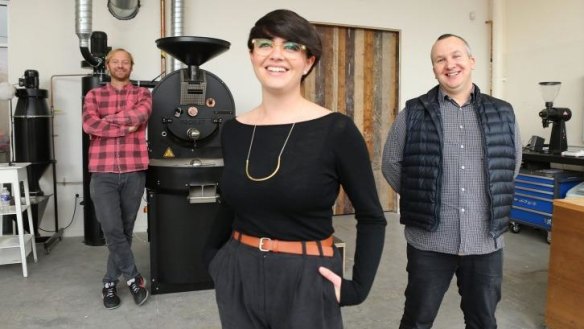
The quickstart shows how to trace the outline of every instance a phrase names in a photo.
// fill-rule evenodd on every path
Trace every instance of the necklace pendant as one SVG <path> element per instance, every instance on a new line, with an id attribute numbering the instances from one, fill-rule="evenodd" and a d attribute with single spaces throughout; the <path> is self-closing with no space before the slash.
<path id="1" fill-rule="evenodd" d="M 280 168 L 281 161 L 281 157 L 293 130 L 295 123 L 293 123 L 284 142 L 277 159 L 277 164 L 275 168 L 270 175 L 263 177 L 257 178 L 252 176 L 249 171 L 250 157 L 252 147 L 254 140 L 256 128 L 258 126 L 254 125 L 254 126 L 246 160 L 245 163 L 245 172 L 248 179 L 255 182 L 261 182 L 269 180 L 277 174 Z"/>

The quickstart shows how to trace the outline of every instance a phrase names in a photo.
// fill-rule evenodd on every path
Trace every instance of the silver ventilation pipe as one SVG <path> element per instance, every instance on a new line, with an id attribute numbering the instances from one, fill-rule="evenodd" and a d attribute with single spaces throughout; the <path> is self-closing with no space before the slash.
<path id="1" fill-rule="evenodd" d="M 171 36 L 175 37 L 176 36 L 183 36 L 183 29 L 184 7 L 183 0 L 172 0 L 171 7 Z M 172 71 L 178 70 L 183 67 L 182 63 L 171 56 L 170 58 L 169 65 Z"/>
<path id="2" fill-rule="evenodd" d="M 92 29 L 92 0 L 76 0 L 76 33 L 79 38 L 80 42 L 80 47 L 89 47 L 89 39 L 91 35 Z"/>
<path id="3" fill-rule="evenodd" d="M 76 12 L 75 10 L 76 18 L 76 33 L 79 38 L 79 46 L 84 59 L 91 65 L 95 67 L 99 66 L 102 62 L 101 58 L 94 57 L 89 49 L 89 42 L 92 32 L 92 0 L 76 0 Z"/>

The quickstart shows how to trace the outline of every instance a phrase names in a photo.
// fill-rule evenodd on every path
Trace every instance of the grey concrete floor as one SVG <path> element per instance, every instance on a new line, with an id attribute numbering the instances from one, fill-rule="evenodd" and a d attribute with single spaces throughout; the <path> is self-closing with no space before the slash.
<path id="1" fill-rule="evenodd" d="M 23 278 L 20 264 L 0 266 L 0 329 L 70 328 L 162 328 L 166 329 L 183 328 L 210 329 L 220 328 L 213 290 L 154 295 L 141 307 L 135 306 L 127 289 L 118 289 L 123 304 L 116 310 L 103 309 L 101 298 L 101 280 L 105 265 L 106 247 L 85 246 L 80 238 L 65 238 L 48 254 L 44 253 L 42 245 L 38 245 L 39 261 L 35 265 L 29 255 L 29 278 Z M 549 251 L 543 232 L 524 227 L 520 234 L 507 233 L 506 238 L 503 298 L 496 311 L 500 329 L 519 329 L 544 328 L 544 320 Z M 398 328 L 404 301 L 403 292 L 406 286 L 405 257 L 405 243 L 402 226 L 398 224 L 398 215 L 388 212 L 387 238 L 382 263 L 372 290 L 367 300 L 361 305 L 343 308 L 345 329 L 367 329 Z M 454 280 L 446 296 L 433 328 L 460 329 L 464 327 Z M 355 221 L 352 216 L 337 216 L 335 220 L 336 236 L 347 242 L 347 274 L 349 277 L 352 262 Z M 149 247 L 145 233 L 136 233 L 134 248 L 137 264 L 144 276 L 149 280 Z"/>

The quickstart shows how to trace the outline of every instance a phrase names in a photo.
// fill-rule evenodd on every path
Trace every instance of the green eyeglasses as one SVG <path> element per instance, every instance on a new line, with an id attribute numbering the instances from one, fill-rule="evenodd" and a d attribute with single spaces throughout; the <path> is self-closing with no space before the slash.
<path id="1" fill-rule="evenodd" d="M 292 58 L 296 58 L 301 55 L 302 51 L 306 51 L 306 46 L 299 43 L 288 41 L 280 43 L 277 43 L 270 39 L 259 38 L 257 39 L 252 39 L 251 41 L 254 46 L 254 52 L 261 56 L 265 56 L 269 55 L 273 51 L 275 47 L 281 47 L 283 53 L 285 57 Z"/>

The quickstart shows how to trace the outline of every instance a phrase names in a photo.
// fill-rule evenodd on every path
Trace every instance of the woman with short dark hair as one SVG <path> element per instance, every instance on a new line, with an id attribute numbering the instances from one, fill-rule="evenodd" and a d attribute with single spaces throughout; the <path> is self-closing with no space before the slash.
<path id="1" fill-rule="evenodd" d="M 251 63 L 262 88 L 262 102 L 256 107 L 225 123 L 222 132 L 224 169 L 220 184 L 222 206 L 209 239 L 205 260 L 215 284 L 218 308 L 223 328 L 258 328 L 337 329 L 343 327 L 340 306 L 359 304 L 366 298 L 372 285 L 382 253 L 386 222 L 377 194 L 367 147 L 361 134 L 351 119 L 343 114 L 332 112 L 304 98 L 301 92 L 301 83 L 321 57 L 321 41 L 315 27 L 302 17 L 289 10 L 275 10 L 260 18 L 250 32 L 248 43 Z M 354 206 L 357 223 L 357 234 L 352 280 L 342 278 L 342 257 L 333 243 L 332 208 L 342 186 Z"/>

